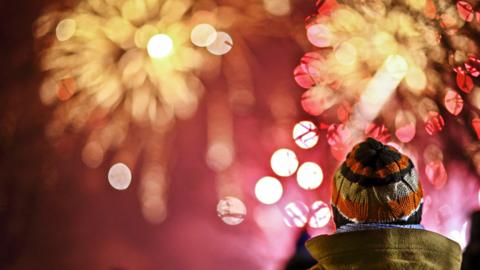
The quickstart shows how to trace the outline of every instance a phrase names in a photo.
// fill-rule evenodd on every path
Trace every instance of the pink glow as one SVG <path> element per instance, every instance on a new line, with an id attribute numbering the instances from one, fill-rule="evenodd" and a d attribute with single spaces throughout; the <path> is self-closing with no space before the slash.
<path id="1" fill-rule="evenodd" d="M 448 171 L 448 181 L 444 183 L 441 190 L 424 183 L 424 211 L 422 220 L 422 224 L 428 229 L 444 235 L 451 238 L 463 246 L 467 240 L 468 233 L 466 229 L 469 219 L 469 215 L 472 210 L 477 208 L 479 204 L 476 199 L 472 200 L 472 196 L 477 197 L 478 187 L 477 183 L 478 177 L 470 172 L 467 166 L 462 162 L 450 162 L 447 167 L 444 167 L 445 171 Z"/>
<path id="2" fill-rule="evenodd" d="M 133 93 L 145 93 L 149 85 L 137 71 L 138 65 L 121 56 L 129 47 L 141 55 L 144 50 L 131 39 L 117 47 L 107 37 L 85 45 L 101 52 L 115 48 L 112 58 L 92 60 L 101 64 L 123 60 L 109 69 L 83 70 L 77 64 L 83 63 L 83 50 L 72 51 L 73 67 L 52 82 L 51 90 L 41 100 L 52 107 L 40 106 L 37 93 L 40 79 L 49 74 L 37 71 L 45 47 L 55 40 L 54 32 L 45 31 L 45 40 L 32 45 L 32 25 L 41 10 L 62 9 L 51 18 L 39 17 L 43 25 L 55 24 L 74 4 L 50 6 L 52 1 L 11 1 L 1 7 L 5 15 L 21 12 L 21 16 L 2 16 L 1 20 L 12 40 L 5 46 L 2 69 L 8 74 L 2 82 L 3 115 L 0 136 L 7 149 L 1 170 L 12 176 L 6 178 L 8 189 L 1 199 L 3 208 L 15 218 L 6 219 L 12 254 L 8 259 L 8 269 L 37 269 L 43 265 L 56 269 L 198 269 L 281 270 L 294 252 L 300 224 L 311 235 L 334 233 L 334 227 L 329 206 L 332 175 L 356 139 L 356 127 L 346 126 L 356 113 L 352 107 L 358 100 L 356 87 L 366 83 L 375 70 L 366 67 L 377 61 L 360 62 L 364 56 L 379 51 L 367 45 L 368 51 L 357 50 L 358 73 L 342 67 L 343 77 L 333 74 L 338 67 L 327 64 L 325 54 L 332 53 L 333 48 L 319 48 L 308 44 L 308 31 L 314 32 L 313 41 L 320 47 L 328 45 L 328 32 L 307 26 L 324 23 L 336 4 L 335 0 L 318 0 L 322 5 L 304 30 L 303 14 L 313 11 L 313 1 L 291 1 L 292 15 L 271 18 L 256 1 L 158 1 L 152 2 L 171 3 L 182 14 L 184 3 L 193 3 L 181 21 L 164 24 L 178 32 L 172 57 L 160 64 L 182 68 L 174 73 L 156 72 L 154 91 L 138 99 Z M 455 4 L 468 1 L 454 1 L 449 8 L 454 14 L 447 18 L 430 9 L 432 45 L 448 63 L 431 68 L 432 56 L 421 49 L 408 57 L 408 64 L 421 60 L 418 68 L 425 72 L 426 87 L 411 93 L 405 79 L 374 121 L 377 125 L 371 127 L 366 134 L 394 141 L 413 159 L 423 185 L 425 205 L 422 224 L 428 229 L 450 237 L 464 245 L 466 241 L 468 214 L 480 206 L 479 176 L 471 162 L 475 154 L 480 134 L 480 112 L 468 104 L 478 89 L 480 64 L 462 49 L 473 49 L 478 54 L 478 42 L 463 42 L 462 31 L 449 33 L 459 52 L 444 50 L 442 30 L 432 26 L 443 21 L 458 22 L 468 28 L 477 28 L 480 16 L 466 13 L 462 16 L 473 23 L 466 23 L 457 18 Z M 261 188 L 259 194 L 271 204 L 267 205 L 257 200 L 255 185 L 263 175 L 273 175 L 269 162 L 271 153 L 282 146 L 295 150 L 294 164 L 321 163 L 325 179 L 316 190 L 304 190 L 296 183 L 300 171 L 281 160 L 275 167 L 283 176 Z M 212 55 L 207 48 L 194 47 L 189 39 L 190 27 L 207 22 L 231 34 L 236 46 L 217 44 L 221 50 L 232 48 L 225 57 Z M 307 118 L 318 126 L 318 142 L 309 150 L 300 149 L 291 138 L 292 124 Z M 92 96 L 73 104 L 81 81 L 104 88 L 103 99 L 116 106 L 92 111 L 87 101 L 101 98 Z M 122 101 L 115 98 L 122 85 L 98 84 L 85 75 L 96 72 L 115 83 L 117 76 L 127 76 L 120 84 L 137 85 Z M 65 121 L 77 117 L 58 138 L 45 140 L 43 124 Z M 233 147 L 209 152 L 224 165 L 214 170 L 203 160 L 213 139 L 219 139 Z M 464 98 L 463 110 L 459 110 L 456 101 L 444 107 L 442 99 L 448 87 Z M 113 174 L 111 183 L 107 177 L 109 166 L 122 159 L 130 169 Z M 148 168 L 168 160 L 161 177 L 148 177 Z M 134 106 L 140 121 L 131 125 L 120 120 L 133 117 L 125 110 Z M 401 122 L 393 121 L 398 108 L 411 112 L 413 120 L 406 116 Z M 217 213 L 219 199 L 240 198 L 243 204 L 221 204 Z M 399 53 L 411 53 L 395 33 L 394 37 Z M 141 26 L 135 22 L 132 29 L 119 32 L 134 38 Z M 199 68 L 191 74 L 185 72 L 177 60 Z M 69 114 L 54 110 L 58 102 L 74 109 Z M 422 149 L 430 143 L 438 147 L 424 159 Z M 432 100 L 435 108 L 416 106 L 424 97 Z M 440 67 L 459 65 L 459 71 L 440 73 Z M 306 54 L 292 76 L 292 70 L 309 47 L 316 52 Z M 162 92 L 172 93 L 173 106 L 161 97 Z M 204 85 L 192 92 L 175 91 L 181 88 L 190 89 L 195 84 Z M 185 84 L 169 83 L 174 77 L 185 77 Z M 277 96 L 289 102 L 273 102 L 289 106 L 270 105 Z M 284 208 L 291 202 L 300 202 L 286 214 Z M 64 65 L 63 60 L 52 56 L 52 65 Z M 369 1 L 348 1 L 361 8 Z M 428 110 L 441 112 L 446 121 L 438 113 L 425 117 Z M 366 125 L 359 125 L 359 134 L 364 137 Z M 247 10 L 256 16 L 235 16 Z M 146 57 L 145 66 L 153 67 L 154 62 Z M 413 39 L 415 46 L 423 40 L 420 36 Z M 82 151 L 82 143 L 99 142 L 89 145 Z M 372 12 L 368 19 L 375 19 L 378 13 Z M 173 11 L 167 17 L 182 16 Z M 353 84 L 342 85 L 350 77 Z M 86 5 L 97 1 L 78 1 Z M 82 38 L 75 35 L 69 41 Z M 285 216 L 291 227 L 285 226 Z M 191 105 L 200 108 L 188 110 Z M 221 159 L 233 155 L 234 159 Z"/>
<path id="3" fill-rule="evenodd" d="M 407 143 L 405 142 L 409 142 L 415 137 L 416 129 L 415 124 L 411 123 L 399 128 L 398 127 L 395 133 L 396 137 L 402 142 Z"/>
<path id="4" fill-rule="evenodd" d="M 437 189 L 441 189 L 446 183 L 448 179 L 447 171 L 446 170 L 441 160 L 430 161 L 426 166 L 425 171 L 427 178 L 433 186 Z"/>

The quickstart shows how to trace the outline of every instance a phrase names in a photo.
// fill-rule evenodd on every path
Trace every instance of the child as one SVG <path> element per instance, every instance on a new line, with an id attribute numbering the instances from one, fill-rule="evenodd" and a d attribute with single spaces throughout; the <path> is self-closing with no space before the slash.
<path id="1" fill-rule="evenodd" d="M 446 269 L 451 270 L 460 269 L 461 259 L 461 250 L 458 244 L 436 233 L 425 230 L 420 224 L 422 212 L 422 188 L 413 164 L 410 159 L 393 148 L 371 138 L 355 146 L 335 174 L 333 182 L 332 197 L 331 201 L 334 219 L 337 229 L 335 234 L 318 236 L 309 240 L 306 244 L 307 249 L 318 262 L 311 270 L 326 269 Z"/>

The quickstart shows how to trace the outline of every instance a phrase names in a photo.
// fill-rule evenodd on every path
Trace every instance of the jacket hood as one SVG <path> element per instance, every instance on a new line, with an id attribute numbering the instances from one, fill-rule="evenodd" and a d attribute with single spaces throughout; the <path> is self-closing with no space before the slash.
<path id="1" fill-rule="evenodd" d="M 359 231 L 317 236 L 307 241 L 306 246 L 308 250 L 318 263 L 313 269 L 415 269 L 447 269 L 451 270 L 460 269 L 462 255 L 460 246 L 455 242 L 439 234 L 425 230 L 398 228 L 390 228 L 388 229 L 379 229 Z"/>

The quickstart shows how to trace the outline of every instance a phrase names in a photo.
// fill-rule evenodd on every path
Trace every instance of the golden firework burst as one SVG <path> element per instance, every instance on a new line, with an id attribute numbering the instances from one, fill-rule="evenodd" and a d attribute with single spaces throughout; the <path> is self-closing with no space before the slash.
<path id="1" fill-rule="evenodd" d="M 40 97 L 43 103 L 54 107 L 54 113 L 46 132 L 54 143 L 62 140 L 67 130 L 83 131 L 88 137 L 82 151 L 82 160 L 88 167 L 97 168 L 109 159 L 111 175 L 108 180 L 114 189 L 122 190 L 135 181 L 137 176 L 135 165 L 140 155 L 143 159 L 140 186 L 140 197 L 143 214 L 147 220 L 156 223 L 165 219 L 168 188 L 168 166 L 169 154 L 173 147 L 170 140 L 176 118 L 188 118 L 194 114 L 204 89 L 204 82 L 221 77 L 228 89 L 211 89 L 211 99 L 215 102 L 208 102 L 207 123 L 208 132 L 206 163 L 220 174 L 218 183 L 220 196 L 225 192 L 233 190 L 229 170 L 234 160 L 232 111 L 248 111 L 255 99 L 249 60 L 253 58 L 244 40 L 247 36 L 257 38 L 261 36 L 287 36 L 299 33 L 275 20 L 274 16 L 284 16 L 290 14 L 290 0 L 274 1 L 248 0 L 240 2 L 236 1 L 189 0 L 84 0 L 65 10 L 50 10 L 40 17 L 35 24 L 35 35 L 40 52 L 40 67 L 45 73 L 45 78 L 40 90 Z M 234 45 L 236 50 L 229 53 Z"/>
<path id="2" fill-rule="evenodd" d="M 90 0 L 81 2 L 71 11 L 47 13 L 38 20 L 37 37 L 46 36 L 52 44 L 42 52 L 41 67 L 46 72 L 47 77 L 41 91 L 42 100 L 46 103 L 65 102 L 59 106 L 70 106 L 75 103 L 82 107 L 81 114 L 74 112 L 78 110 L 67 110 L 63 117 L 67 123 L 76 123 L 80 126 L 95 110 L 104 110 L 127 115 L 137 122 L 148 120 L 154 123 L 166 124 L 175 116 L 183 118 L 189 116 L 194 112 L 202 91 L 202 85 L 195 72 L 203 63 L 202 53 L 190 44 L 190 34 L 191 22 L 185 14 L 192 8 L 192 1 L 153 1 L 149 0 L 115 1 Z"/>

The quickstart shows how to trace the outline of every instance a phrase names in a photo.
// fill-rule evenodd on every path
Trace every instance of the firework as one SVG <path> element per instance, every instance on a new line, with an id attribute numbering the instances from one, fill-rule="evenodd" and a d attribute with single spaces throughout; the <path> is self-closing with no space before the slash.
<path id="1" fill-rule="evenodd" d="M 143 122 L 148 121 L 158 125 L 164 125 L 176 116 L 182 118 L 190 116 L 194 112 L 202 91 L 202 85 L 195 72 L 205 59 L 190 41 L 191 21 L 184 14 L 193 7 L 191 1 L 94 1 L 80 1 L 74 9 L 69 11 L 48 13 L 38 20 L 37 38 L 47 37 L 51 45 L 41 53 L 41 67 L 47 75 L 41 95 L 45 103 L 65 102 L 64 107 L 75 107 L 75 109 L 66 109 L 63 122 L 81 127 L 90 116 L 98 110 L 127 115 L 125 121 Z M 55 32 L 44 30 L 56 24 Z"/>
<path id="2" fill-rule="evenodd" d="M 230 177 L 235 156 L 233 137 L 233 112 L 246 112 L 255 103 L 255 98 L 249 60 L 253 57 L 243 39 L 249 36 L 287 36 L 294 32 L 279 23 L 271 24 L 271 16 L 284 16 L 290 13 L 290 1 L 224 1 L 220 4 L 211 0 L 83 0 L 65 10 L 49 10 L 36 21 L 34 34 L 39 48 L 40 67 L 44 72 L 45 78 L 40 90 L 40 98 L 43 103 L 54 107 L 52 119 L 45 132 L 54 144 L 71 131 L 82 131 L 88 136 L 81 155 L 82 160 L 88 167 L 95 168 L 101 166 L 109 151 L 113 153 L 113 162 L 124 163 L 132 170 L 132 175 L 140 175 L 140 196 L 143 214 L 148 221 L 155 223 L 163 221 L 166 217 L 168 186 L 168 153 L 172 151 L 171 139 L 176 119 L 184 119 L 193 116 L 205 91 L 205 81 L 213 81 L 221 76 L 226 80 L 227 89 L 209 91 L 213 102 L 208 102 L 207 124 L 208 134 L 206 164 L 218 173 L 218 189 L 221 197 L 231 195 L 233 189 Z M 135 172 L 136 159 L 141 155 L 145 160 L 141 172 Z M 141 142 L 132 146 L 131 140 Z M 122 188 L 129 188 L 126 183 Z"/>
<path id="3" fill-rule="evenodd" d="M 443 107 L 453 115 L 461 115 L 465 97 L 464 93 L 470 93 L 475 87 L 476 79 L 479 75 L 478 68 L 478 47 L 475 41 L 478 26 L 472 24 L 472 13 L 466 11 L 462 0 L 456 5 L 446 1 L 338 1 L 341 3 L 326 12 L 319 9 L 319 14 L 307 24 L 307 36 L 310 42 L 319 49 L 306 55 L 295 73 L 297 82 L 304 88 L 312 88 L 306 92 L 301 104 L 307 104 L 306 111 L 314 115 L 318 115 L 331 108 L 338 108 L 341 102 L 347 102 L 353 109 L 349 116 L 331 120 L 344 122 L 349 121 L 349 128 L 357 128 L 363 130 L 373 121 L 381 121 L 394 131 L 400 141 L 411 141 L 416 134 L 404 128 L 415 124 L 414 120 L 419 119 L 423 122 L 426 133 L 432 135 L 442 130 L 444 123 L 442 112 Z M 401 111 L 408 111 L 410 122 L 395 126 L 396 119 Z M 315 95 L 307 95 L 313 89 L 326 89 Z M 475 107 L 469 111 L 474 117 L 479 111 Z"/>

